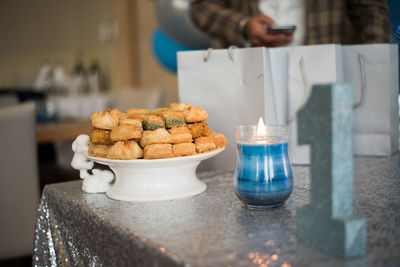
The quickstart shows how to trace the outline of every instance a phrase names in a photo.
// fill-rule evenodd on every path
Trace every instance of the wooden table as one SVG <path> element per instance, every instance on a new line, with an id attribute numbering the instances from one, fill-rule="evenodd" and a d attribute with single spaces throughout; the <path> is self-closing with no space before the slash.
<path id="1" fill-rule="evenodd" d="M 62 120 L 55 122 L 41 122 L 37 123 L 36 131 L 37 133 L 37 140 L 38 144 L 40 144 L 58 141 L 71 140 L 75 139 L 78 135 L 83 134 L 89 134 L 92 128 L 91 123 L 89 118 L 81 118 L 83 119 L 67 120 Z"/>

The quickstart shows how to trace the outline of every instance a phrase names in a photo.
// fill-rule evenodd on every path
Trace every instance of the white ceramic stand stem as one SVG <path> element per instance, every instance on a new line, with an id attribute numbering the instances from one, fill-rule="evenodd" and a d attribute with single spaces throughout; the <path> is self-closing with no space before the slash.
<path id="1" fill-rule="evenodd" d="M 162 200 L 182 198 L 193 196 L 201 193 L 206 190 L 206 184 L 198 179 L 195 173 L 197 167 L 201 161 L 197 161 L 192 163 L 180 164 L 172 164 L 168 162 L 158 163 L 157 168 L 153 168 L 149 172 L 149 166 L 144 165 L 133 168 L 129 166 L 110 167 L 114 172 L 116 176 L 115 182 L 106 193 L 110 198 L 127 201 L 141 201 Z"/>

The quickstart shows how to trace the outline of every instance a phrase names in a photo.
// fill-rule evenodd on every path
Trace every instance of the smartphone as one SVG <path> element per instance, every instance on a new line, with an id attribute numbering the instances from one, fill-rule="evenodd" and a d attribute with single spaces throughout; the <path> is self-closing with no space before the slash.
<path id="1" fill-rule="evenodd" d="M 294 25 L 268 25 L 266 28 L 267 31 L 271 32 L 289 32 L 293 33 L 296 29 L 296 26 Z"/>

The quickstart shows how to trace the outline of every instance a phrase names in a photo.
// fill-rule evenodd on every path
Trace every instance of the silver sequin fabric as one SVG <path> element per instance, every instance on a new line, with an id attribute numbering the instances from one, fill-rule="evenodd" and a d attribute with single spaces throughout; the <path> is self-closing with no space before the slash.
<path id="1" fill-rule="evenodd" d="M 76 181 L 45 186 L 39 207 L 35 232 L 33 266 L 230 266 L 288 267 L 293 266 L 400 266 L 400 154 L 389 157 L 356 157 L 354 164 L 354 214 L 367 218 L 367 255 L 358 258 L 344 259 L 331 256 L 297 242 L 296 237 L 296 208 L 309 203 L 310 188 L 309 167 L 293 166 L 294 180 L 294 191 L 284 206 L 266 211 L 254 211 L 245 209 L 235 195 L 233 189 L 233 173 L 222 171 L 201 173 L 200 177 L 208 186 L 207 190 L 200 195 L 184 199 L 154 202 L 126 202 L 109 199 L 105 194 L 88 194 L 81 191 L 82 181 Z"/>

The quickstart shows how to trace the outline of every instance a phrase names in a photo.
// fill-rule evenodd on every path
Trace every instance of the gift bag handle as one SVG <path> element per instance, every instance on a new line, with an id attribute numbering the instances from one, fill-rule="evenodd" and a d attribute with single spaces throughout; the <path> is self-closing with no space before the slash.
<path id="1" fill-rule="evenodd" d="M 208 48 L 204 53 L 203 56 L 203 60 L 206 64 L 207 63 L 211 54 L 212 50 L 212 48 Z"/>
<path id="2" fill-rule="evenodd" d="M 232 46 L 229 46 L 228 50 L 227 53 L 228 51 L 228 56 L 232 61 L 233 62 L 234 60 L 233 55 L 233 51 L 231 50 L 238 48 L 238 47 L 234 45 L 230 45 Z"/>
<path id="3" fill-rule="evenodd" d="M 302 57 L 300 57 L 299 64 L 300 71 L 304 86 L 304 90 L 302 102 L 296 110 L 294 114 L 288 120 L 288 124 L 294 121 L 296 118 L 301 109 L 303 108 L 306 103 L 306 98 L 309 86 L 305 69 L 304 64 L 304 58 Z"/>
<path id="4" fill-rule="evenodd" d="M 203 56 L 203 60 L 206 64 L 208 61 L 210 56 L 213 49 L 211 48 L 209 48 L 204 52 Z M 234 60 L 233 55 L 233 51 L 231 50 L 238 48 L 237 46 L 232 45 L 230 46 L 229 47 L 227 51 L 228 55 L 228 56 L 231 60 L 233 62 Z"/>
<path id="5" fill-rule="evenodd" d="M 304 59 L 302 56 L 299 61 L 299 65 L 300 71 L 304 86 L 304 91 L 302 103 L 293 115 L 293 116 L 288 119 L 288 124 L 294 121 L 296 118 L 301 109 L 303 108 L 306 103 L 306 98 L 308 90 L 309 92 L 309 87 L 304 65 Z M 361 91 L 359 100 L 353 105 L 353 109 L 355 109 L 361 106 L 364 98 L 365 86 L 365 62 L 364 57 L 360 54 L 357 55 L 358 58 L 360 74 L 361 84 Z"/>
<path id="6" fill-rule="evenodd" d="M 365 63 L 364 57 L 360 54 L 357 55 L 358 59 L 359 66 L 361 85 L 361 91 L 359 100 L 353 105 L 353 109 L 355 109 L 362 105 L 363 99 L 364 97 L 366 77 L 365 72 Z"/>

